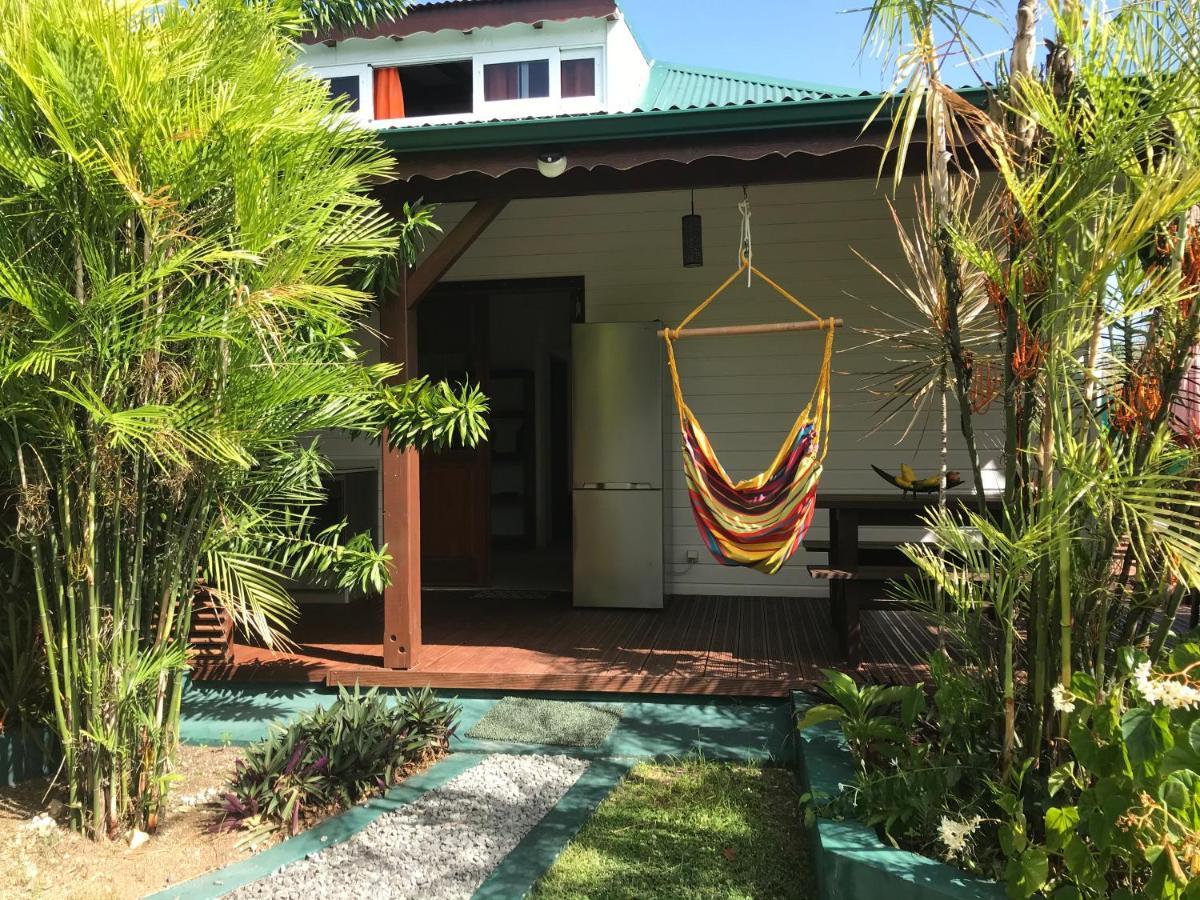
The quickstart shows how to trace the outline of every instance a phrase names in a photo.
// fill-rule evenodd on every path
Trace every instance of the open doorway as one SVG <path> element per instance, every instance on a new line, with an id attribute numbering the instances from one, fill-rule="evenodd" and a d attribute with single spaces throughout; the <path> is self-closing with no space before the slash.
<path id="1" fill-rule="evenodd" d="M 491 438 L 480 448 L 421 454 L 423 583 L 428 587 L 473 588 L 525 592 L 569 592 L 571 585 L 570 414 L 571 324 L 582 319 L 582 279 L 531 279 L 527 280 L 441 284 L 421 305 L 418 328 L 418 356 L 423 374 L 460 381 L 465 377 L 480 383 L 491 400 Z"/>

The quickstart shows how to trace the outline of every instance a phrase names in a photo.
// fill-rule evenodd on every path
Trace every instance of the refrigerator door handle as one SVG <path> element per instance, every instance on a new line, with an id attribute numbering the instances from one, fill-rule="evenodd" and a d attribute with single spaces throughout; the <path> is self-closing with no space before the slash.
<path id="1" fill-rule="evenodd" d="M 603 489 L 604 485 L 599 482 L 587 482 L 582 484 L 581 488 L 585 490 L 596 490 Z"/>
<path id="2" fill-rule="evenodd" d="M 654 489 L 652 483 L 648 482 L 636 482 L 632 485 L 632 489 L 637 490 L 650 490 Z"/>

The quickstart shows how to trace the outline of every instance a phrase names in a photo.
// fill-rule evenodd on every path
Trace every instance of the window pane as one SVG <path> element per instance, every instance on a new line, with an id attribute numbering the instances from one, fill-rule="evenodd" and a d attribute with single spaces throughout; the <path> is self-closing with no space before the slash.
<path id="1" fill-rule="evenodd" d="M 360 92 L 359 77 L 356 75 L 332 77 L 324 79 L 331 98 L 348 100 L 350 111 L 358 111 L 360 106 Z"/>
<path id="2" fill-rule="evenodd" d="M 506 63 L 488 64 L 484 66 L 484 101 L 495 101 L 549 97 L 549 63 L 547 59 Z"/>
<path id="3" fill-rule="evenodd" d="M 542 98 L 549 97 L 549 62 L 545 59 L 521 63 L 523 79 L 523 92 L 522 97 L 533 98 Z"/>
<path id="4" fill-rule="evenodd" d="M 561 77 L 561 93 L 563 98 L 578 97 L 591 97 L 596 95 L 596 81 L 595 60 L 591 58 L 562 60 L 560 65 Z"/>
<path id="5" fill-rule="evenodd" d="M 398 67 L 407 116 L 411 118 L 441 115 L 468 114 L 473 111 L 473 68 L 470 60 L 419 65 Z"/>

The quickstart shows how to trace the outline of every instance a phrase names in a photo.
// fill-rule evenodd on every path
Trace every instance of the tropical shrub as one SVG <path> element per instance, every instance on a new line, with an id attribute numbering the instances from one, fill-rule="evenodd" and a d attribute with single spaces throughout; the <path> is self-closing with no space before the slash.
<path id="1" fill-rule="evenodd" d="M 237 762 L 232 784 L 222 803 L 222 814 L 216 825 L 218 830 L 247 829 L 251 841 L 280 829 L 294 835 L 312 817 L 352 805 L 395 784 L 408 766 L 426 761 L 447 751 L 462 708 L 449 701 L 441 700 L 428 688 L 403 694 L 394 700 L 374 689 L 362 694 L 356 685 L 353 691 L 340 689 L 338 698 L 329 708 L 319 707 L 286 726 L 274 726 L 270 737 L 248 749 L 245 757 Z"/>
<path id="2" fill-rule="evenodd" d="M 925 174 L 912 223 L 895 216 L 910 275 L 887 277 L 912 303 L 912 320 L 871 334 L 893 364 L 874 379 L 888 416 L 932 402 L 942 408 L 943 473 L 949 420 L 956 422 L 974 479 L 975 497 L 961 506 L 943 503 L 927 517 L 934 540 L 905 548 L 922 577 L 895 592 L 929 611 L 942 639 L 932 664 L 930 710 L 890 752 L 859 752 L 860 774 L 847 802 L 894 840 L 1006 881 L 1011 896 L 1194 896 L 1191 781 L 1197 774 L 1183 755 L 1191 725 L 1190 643 L 1170 653 L 1177 614 L 1187 594 L 1200 590 L 1200 361 L 1200 120 L 1193 113 L 1200 90 L 1200 9 L 1185 0 L 1104 3 L 1063 0 L 973 4 L 928 0 L 876 0 L 869 11 L 870 37 L 896 52 L 897 90 L 879 106 L 894 122 L 889 143 L 901 161 L 923 128 Z M 980 104 L 944 84 L 942 70 L 978 53 L 971 23 L 998 10 L 1015 13 L 1013 51 Z M 978 427 L 999 431 L 1004 492 L 1001 514 L 988 513 Z M 1039 20 L 1054 33 L 1039 63 Z M 900 709 L 893 701 L 878 711 L 887 725 Z"/>
<path id="3" fill-rule="evenodd" d="M 1128 647 L 1118 655 L 1118 673 L 1107 692 L 1099 689 L 1093 677 L 1077 671 L 1069 688 L 1055 690 L 1055 709 L 1069 720 L 1067 736 L 1058 749 L 1056 765 L 1044 776 L 1033 770 L 1031 759 L 1006 780 L 994 776 L 1001 751 L 1003 716 L 995 711 L 972 720 L 972 741 L 941 720 L 961 716 L 964 709 L 959 687 L 987 688 L 981 681 L 935 656 L 932 702 L 925 711 L 922 687 L 857 687 L 840 673 L 829 673 L 824 688 L 833 702 L 808 708 L 800 728 L 824 721 L 842 722 L 859 777 L 836 798 L 817 798 L 823 814 L 860 817 L 894 845 L 939 858 L 979 875 L 1005 881 L 1013 897 L 1191 897 L 1200 871 L 1200 682 L 1191 673 L 1200 666 L 1200 644 L 1187 642 L 1170 652 L 1163 671 L 1154 671 L 1146 654 Z M 876 698 L 866 711 L 863 696 Z M 861 716 L 862 730 L 850 725 Z"/>
<path id="4" fill-rule="evenodd" d="M 371 134 L 352 125 L 320 84 L 296 68 L 296 40 L 323 6 L 314 0 L 214 0 L 166 4 L 147 0 L 0 0 L 0 476 L 0 492 L 14 517 L 0 519 L 5 572 L 20 570 L 21 609 L 32 609 L 51 705 L 50 719 L 64 754 L 63 774 L 75 823 L 94 837 L 157 827 L 169 784 L 194 596 L 201 590 L 221 604 L 243 629 L 272 646 L 296 612 L 284 585 L 315 570 L 340 585 L 379 589 L 389 576 L 390 555 L 338 527 L 313 533 L 327 463 L 310 434 L 328 428 L 402 447 L 479 439 L 485 401 L 473 388 L 402 379 L 396 366 L 369 364 L 357 336 L 370 310 L 373 286 L 431 225 L 430 210 L 413 207 L 408 223 L 392 220 L 369 194 L 371 184 L 388 177 L 390 159 Z M 358 15 L 381 4 L 333 0 L 330 9 Z"/>

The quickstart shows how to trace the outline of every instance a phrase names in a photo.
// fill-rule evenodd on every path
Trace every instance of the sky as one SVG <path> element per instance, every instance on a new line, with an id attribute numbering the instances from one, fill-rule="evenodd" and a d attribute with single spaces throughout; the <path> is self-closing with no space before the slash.
<path id="1" fill-rule="evenodd" d="M 860 54 L 861 37 L 866 17 L 862 9 L 870 0 L 619 0 L 647 56 L 666 62 L 696 65 L 878 91 L 890 83 L 890 72 L 885 78 L 882 60 L 870 52 Z M 984 52 L 1006 50 L 1012 45 L 1004 26 L 977 19 L 976 41 Z M 980 79 L 961 59 L 944 73 L 945 80 L 953 85 L 977 84 Z M 986 59 L 978 67 L 984 78 L 990 78 L 995 69 L 995 59 Z"/>

